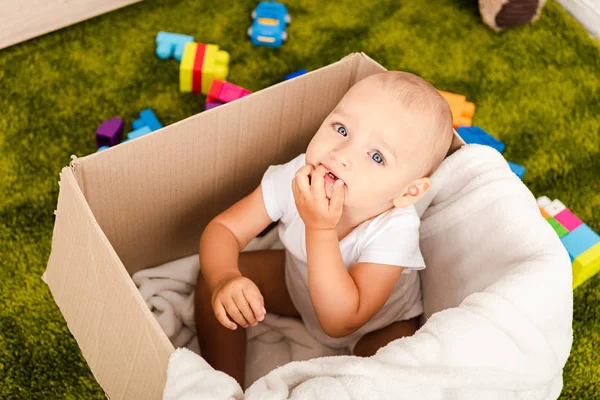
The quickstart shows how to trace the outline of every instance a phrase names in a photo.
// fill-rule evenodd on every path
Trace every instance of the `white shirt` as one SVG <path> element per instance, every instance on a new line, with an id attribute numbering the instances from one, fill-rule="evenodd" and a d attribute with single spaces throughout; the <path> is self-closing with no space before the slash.
<path id="1" fill-rule="evenodd" d="M 308 285 L 308 277 L 305 232 L 305 225 L 297 210 L 292 189 L 292 182 L 296 172 L 305 164 L 305 154 L 301 154 L 286 164 L 269 166 L 261 181 L 265 207 L 270 218 L 274 221 L 279 221 L 278 228 L 279 237 L 286 249 L 286 283 L 290 296 L 310 333 L 323 344 L 333 347 L 343 347 L 355 342 L 366 333 L 386 326 L 394 321 L 408 319 L 421 314 L 422 310 L 418 273 L 414 270 L 424 269 L 425 265 L 419 246 L 419 235 L 420 219 L 414 207 L 394 208 L 362 223 L 339 242 L 342 257 L 346 270 L 358 262 L 365 262 L 396 265 L 404 268 L 402 276 L 398 281 L 385 305 L 376 315 L 357 331 L 343 338 L 331 338 L 321 328 L 311 301 Z"/>

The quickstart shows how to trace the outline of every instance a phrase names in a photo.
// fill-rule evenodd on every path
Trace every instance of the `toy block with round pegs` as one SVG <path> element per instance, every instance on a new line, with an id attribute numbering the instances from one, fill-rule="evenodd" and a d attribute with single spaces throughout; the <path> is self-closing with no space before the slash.
<path id="1" fill-rule="evenodd" d="M 226 79 L 229 68 L 229 53 L 219 49 L 217 45 L 212 44 L 194 43 L 187 43 L 185 46 L 182 59 L 180 66 L 180 91 L 207 94 L 213 79 Z"/>
<path id="2" fill-rule="evenodd" d="M 456 128 L 456 130 L 460 137 L 468 144 L 478 144 L 487 145 L 494 148 L 502 154 L 505 149 L 505 144 L 481 128 L 476 126 L 469 126 L 467 127 L 464 126 Z"/>
<path id="3" fill-rule="evenodd" d="M 155 52 L 158 57 L 162 59 L 168 59 L 172 57 L 181 62 L 185 44 L 195 41 L 193 36 L 179 34 L 161 31 L 156 35 L 156 50 Z"/>
<path id="4" fill-rule="evenodd" d="M 128 140 L 132 140 L 145 135 L 152 132 L 152 131 L 148 126 L 144 126 L 142 127 L 134 130 L 130 132 L 129 132 L 127 136 Z"/>
<path id="5" fill-rule="evenodd" d="M 218 101 L 214 101 L 210 102 L 207 101 L 205 104 L 205 110 L 209 110 L 213 108 L 217 107 L 223 104 L 225 103 L 223 103 Z"/>
<path id="6" fill-rule="evenodd" d="M 574 289 L 593 276 L 600 271 L 600 236 L 584 223 L 559 200 L 551 200 L 546 196 L 541 196 L 537 198 L 538 207 L 543 216 L 555 230 L 568 253 L 572 263 L 573 282 L 572 286 Z"/>
<path id="7" fill-rule="evenodd" d="M 147 126 L 149 127 L 152 132 L 161 128 L 162 128 L 162 124 L 158 120 L 153 112 L 149 107 L 140 113 L 140 118 L 134 121 L 132 125 L 134 130 Z"/>
<path id="8" fill-rule="evenodd" d="M 222 81 L 218 79 L 213 79 L 207 98 L 207 102 L 212 102 L 217 101 L 223 103 L 227 103 L 248 95 L 253 93 L 243 88 L 226 81 Z"/>
<path id="9" fill-rule="evenodd" d="M 113 117 L 112 119 L 104 121 L 102 123 L 98 128 L 95 133 L 96 145 L 98 149 L 99 149 L 105 146 L 113 146 L 121 142 L 124 124 L 124 122 L 121 118 L 117 117 Z"/>
<path id="10" fill-rule="evenodd" d="M 303 68 L 299 70 L 286 75 L 284 79 L 285 80 L 289 80 L 307 73 L 307 69 Z"/>
<path id="11" fill-rule="evenodd" d="M 525 167 L 523 166 L 510 161 L 507 161 L 508 164 L 511 170 L 522 180 L 525 172 Z"/>
<path id="12" fill-rule="evenodd" d="M 471 102 L 466 101 L 466 96 L 439 90 L 439 91 L 449 104 L 452 114 L 453 118 L 453 122 L 454 128 L 461 126 L 472 126 L 472 120 L 475 110 L 475 104 Z"/>

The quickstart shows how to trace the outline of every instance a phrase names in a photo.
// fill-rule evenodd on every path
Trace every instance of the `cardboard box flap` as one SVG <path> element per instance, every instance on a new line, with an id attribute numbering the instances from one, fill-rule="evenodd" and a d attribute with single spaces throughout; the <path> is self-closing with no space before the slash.
<path id="1" fill-rule="evenodd" d="M 185 119 L 142 137 L 101 152 L 78 159 L 75 165 L 84 194 L 97 220 L 130 274 L 142 269 L 198 252 L 199 238 L 206 224 L 220 212 L 249 193 L 259 184 L 264 172 L 269 165 L 287 162 L 304 150 L 324 119 L 344 95 L 354 78 L 383 68 L 360 54 L 354 54 L 334 64 L 267 88 L 235 101 Z"/>
<path id="2" fill-rule="evenodd" d="M 130 277 L 94 218 L 69 167 L 65 167 L 61 172 L 60 189 L 50 257 L 43 279 L 48 285 L 53 296 L 94 375 L 107 394 L 113 398 L 141 399 L 156 398 L 156 394 L 162 392 L 166 379 L 166 366 L 173 347 L 148 308 Z"/>
<path id="3" fill-rule="evenodd" d="M 78 159 L 74 164 L 78 181 L 99 224 L 130 274 L 142 269 L 196 253 L 202 231 L 210 219 L 252 191 L 259 183 L 268 165 L 286 162 L 305 150 L 310 140 L 322 122 L 352 85 L 362 78 L 386 69 L 363 53 L 354 53 L 337 62 L 288 81 L 282 82 L 235 101 L 185 119 L 142 137 L 101 152 Z"/>

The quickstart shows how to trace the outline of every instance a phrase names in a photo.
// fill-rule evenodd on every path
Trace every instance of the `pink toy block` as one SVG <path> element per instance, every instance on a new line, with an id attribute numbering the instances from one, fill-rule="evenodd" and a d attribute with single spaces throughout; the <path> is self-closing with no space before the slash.
<path id="1" fill-rule="evenodd" d="M 213 79 L 207 100 L 212 101 L 218 101 L 224 103 L 230 102 L 253 93 L 243 88 L 233 84 L 225 81 L 221 81 L 217 79 Z"/>
<path id="2" fill-rule="evenodd" d="M 579 227 L 583 222 L 568 209 L 565 209 L 554 216 L 554 218 L 563 226 L 570 232 Z"/>
<path id="3" fill-rule="evenodd" d="M 238 99 L 247 95 L 251 94 L 251 92 L 245 89 L 227 82 L 224 82 L 218 100 L 224 102 L 230 102 Z"/>

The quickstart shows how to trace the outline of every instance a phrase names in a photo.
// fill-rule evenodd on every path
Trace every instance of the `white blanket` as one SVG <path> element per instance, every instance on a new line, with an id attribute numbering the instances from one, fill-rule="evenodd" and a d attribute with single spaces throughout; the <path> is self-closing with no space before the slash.
<path id="1" fill-rule="evenodd" d="M 170 340 L 176 348 L 186 348 L 199 355 L 201 354 L 197 339 L 194 318 L 194 290 L 200 267 L 198 254 L 190 256 L 136 272 L 132 278 L 150 309 Z M 292 361 L 305 360 L 327 355 L 338 355 L 349 354 L 347 350 L 330 348 L 321 344 L 310 335 L 300 320 L 268 313 L 263 321 L 256 326 L 247 328 L 248 336 L 245 388 L 250 386 L 255 381 L 280 365 L 284 365 Z M 277 230 L 273 229 L 263 237 L 253 239 L 242 251 L 250 251 L 262 249 L 279 249 L 284 248 L 278 237 Z"/>
<path id="2" fill-rule="evenodd" d="M 289 363 L 273 370 L 253 383 L 244 394 L 233 378 L 212 369 L 201 357 L 185 349 L 179 349 L 171 355 L 164 399 L 422 399 L 557 399 L 562 387 L 562 369 L 568 357 L 572 341 L 571 321 L 572 317 L 571 265 L 569 257 L 557 236 L 540 214 L 534 197 L 511 171 L 501 154 L 488 147 L 469 144 L 448 157 L 432 178 L 435 187 L 417 206 L 422 217 L 421 244 L 427 267 L 422 273 L 422 282 L 426 323 L 414 336 L 394 341 L 369 358 L 347 356 L 323 357 Z M 265 342 L 260 353 L 249 352 L 249 365 L 253 358 L 287 360 L 303 356 L 281 346 L 269 345 Z M 286 336 L 301 331 L 301 325 L 286 331 L 273 322 L 270 328 Z M 267 323 L 253 328 L 267 329 Z"/>

